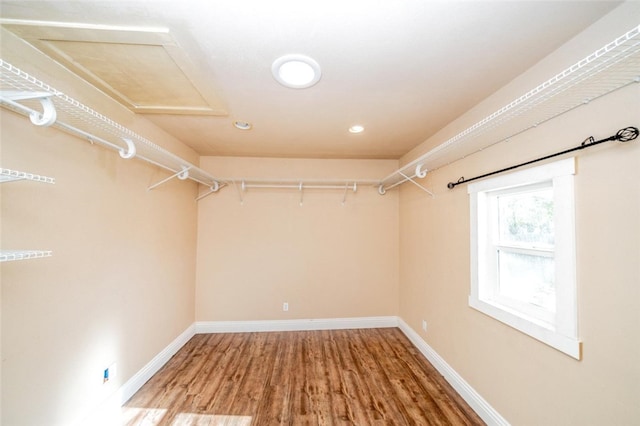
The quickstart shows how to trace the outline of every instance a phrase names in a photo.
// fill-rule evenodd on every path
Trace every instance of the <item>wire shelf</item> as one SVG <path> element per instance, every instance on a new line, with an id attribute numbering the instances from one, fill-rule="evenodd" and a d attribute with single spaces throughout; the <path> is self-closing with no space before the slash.
<path id="1" fill-rule="evenodd" d="M 48 257 L 52 256 L 52 251 L 43 250 L 0 250 L 0 262 L 14 261 L 21 260 L 27 260 Z"/>
<path id="2" fill-rule="evenodd" d="M 34 174 L 30 173 L 22 172 L 8 169 L 0 168 L 0 183 L 7 182 L 22 180 L 27 180 L 45 183 L 54 184 L 55 182 L 55 178 L 48 177 Z"/>
<path id="3" fill-rule="evenodd" d="M 405 165 L 379 182 L 380 192 L 400 185 L 418 176 L 414 169 L 419 166 L 423 170 L 434 170 L 517 135 L 574 109 L 631 84 L 640 82 L 640 25 L 619 37 L 468 128 Z"/>
<path id="4" fill-rule="evenodd" d="M 218 180 L 208 173 L 165 149 L 85 105 L 61 92 L 5 61 L 0 58 L 0 104 L 6 108 L 30 117 L 34 124 L 51 125 L 91 142 L 119 151 L 123 158 L 137 157 L 171 172 L 176 173 L 188 171 L 188 178 L 204 185 L 212 187 L 218 185 Z M 48 114 L 53 116 L 50 121 L 45 123 Z"/>

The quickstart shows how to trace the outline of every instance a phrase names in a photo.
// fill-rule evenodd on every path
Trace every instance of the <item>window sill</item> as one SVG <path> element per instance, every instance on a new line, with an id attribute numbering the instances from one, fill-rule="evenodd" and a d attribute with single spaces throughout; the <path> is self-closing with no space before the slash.
<path id="1" fill-rule="evenodd" d="M 489 303 L 470 296 L 469 299 L 469 305 L 473 308 L 489 316 L 558 350 L 578 360 L 581 360 L 581 342 L 576 338 L 567 337 L 557 333 L 553 330 L 541 324 L 513 314 Z"/>

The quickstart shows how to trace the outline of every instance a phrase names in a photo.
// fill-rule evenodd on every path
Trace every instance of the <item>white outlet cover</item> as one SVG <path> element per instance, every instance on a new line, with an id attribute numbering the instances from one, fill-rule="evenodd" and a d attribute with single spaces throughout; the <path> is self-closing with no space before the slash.
<path id="1" fill-rule="evenodd" d="M 108 381 L 112 381 L 117 375 L 117 363 L 113 363 L 107 367 L 108 373 Z"/>

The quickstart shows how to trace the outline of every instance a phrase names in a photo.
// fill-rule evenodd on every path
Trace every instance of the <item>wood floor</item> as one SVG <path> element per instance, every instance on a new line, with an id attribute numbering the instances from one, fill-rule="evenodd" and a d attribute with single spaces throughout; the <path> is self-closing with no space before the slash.
<path id="1" fill-rule="evenodd" d="M 122 407 L 126 425 L 327 425 L 342 424 L 369 425 L 475 425 L 484 424 L 397 328 L 378 329 L 196 335 L 148 382 Z"/>

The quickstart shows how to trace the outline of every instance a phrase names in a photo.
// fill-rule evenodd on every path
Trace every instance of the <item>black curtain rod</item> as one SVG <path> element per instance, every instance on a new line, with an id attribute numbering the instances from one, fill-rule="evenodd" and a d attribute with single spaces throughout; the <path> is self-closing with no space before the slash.
<path id="1" fill-rule="evenodd" d="M 591 136 L 583 141 L 582 144 L 576 147 L 552 154 L 509 167 L 488 173 L 468 179 L 461 178 L 456 182 L 448 182 L 447 187 L 451 189 L 458 185 L 469 182 L 514 169 L 551 158 L 569 153 L 575 151 L 580 150 L 609 141 L 627 142 L 635 139 L 638 137 L 639 131 L 637 127 L 628 127 L 618 131 L 615 135 L 597 141 Z"/>

